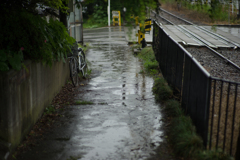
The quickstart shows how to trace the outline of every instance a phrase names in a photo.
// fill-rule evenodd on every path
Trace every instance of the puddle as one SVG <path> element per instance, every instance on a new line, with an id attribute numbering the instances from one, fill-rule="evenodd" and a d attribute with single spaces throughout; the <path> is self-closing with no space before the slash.
<path id="1" fill-rule="evenodd" d="M 62 133 L 60 140 L 45 142 L 37 147 L 31 152 L 34 153 L 43 148 L 54 153 L 50 156 L 42 153 L 36 157 L 35 154 L 28 154 L 28 159 L 44 160 L 61 159 L 68 159 L 70 156 L 77 157 L 82 160 L 100 160 L 98 159 L 109 160 L 116 159 L 137 160 L 149 158 L 153 154 L 155 154 L 155 150 L 161 142 L 162 131 L 160 130 L 161 126 L 161 114 L 159 110 L 159 105 L 155 104 L 152 92 L 153 79 L 144 75 L 139 73 L 142 69 L 141 63 L 133 54 L 124 37 L 123 27 L 113 27 L 109 28 L 104 28 L 88 30 L 84 31 L 84 35 L 88 38 L 85 42 L 90 41 L 93 47 L 87 52 L 86 57 L 91 64 L 92 73 L 91 78 L 86 85 L 79 88 L 80 93 L 75 97 L 84 101 L 90 101 L 94 103 L 93 105 L 80 105 L 77 107 L 73 107 L 68 111 L 68 115 L 72 115 L 69 120 L 69 126 L 54 130 L 51 134 Z M 56 150 L 62 150 L 58 153 Z M 102 106 L 97 104 L 103 103 Z"/>

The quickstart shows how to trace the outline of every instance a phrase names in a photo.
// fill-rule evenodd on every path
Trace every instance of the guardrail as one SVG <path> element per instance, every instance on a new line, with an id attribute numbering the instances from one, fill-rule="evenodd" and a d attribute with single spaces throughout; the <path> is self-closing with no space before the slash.
<path id="1" fill-rule="evenodd" d="M 240 83 L 228 81 L 211 76 L 189 52 L 183 47 L 172 39 L 156 21 L 154 21 L 153 30 L 153 49 L 163 76 L 168 82 L 172 86 L 178 90 L 181 94 L 181 105 L 184 110 L 191 118 L 196 128 L 199 135 L 203 138 L 204 144 L 207 149 L 214 149 L 220 148 L 227 153 L 234 155 L 236 152 L 237 144 L 237 140 L 239 136 L 240 108 Z"/>

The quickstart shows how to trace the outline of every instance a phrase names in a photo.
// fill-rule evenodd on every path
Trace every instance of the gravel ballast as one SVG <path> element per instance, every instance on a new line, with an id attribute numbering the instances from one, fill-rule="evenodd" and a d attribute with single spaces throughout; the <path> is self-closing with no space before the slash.
<path id="1" fill-rule="evenodd" d="M 215 77 L 223 79 L 232 81 L 239 82 L 240 78 L 240 71 L 235 68 L 228 63 L 227 62 L 216 55 L 214 55 L 214 53 L 205 47 L 198 48 L 196 47 L 186 47 L 187 51 L 206 69 L 210 74 L 213 77 Z"/>

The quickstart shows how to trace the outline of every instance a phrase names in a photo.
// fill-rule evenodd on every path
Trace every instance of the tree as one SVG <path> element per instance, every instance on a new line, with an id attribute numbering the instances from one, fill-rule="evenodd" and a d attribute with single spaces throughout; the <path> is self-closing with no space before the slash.
<path id="1" fill-rule="evenodd" d="M 50 19 L 49 24 L 44 17 L 40 17 L 39 12 L 36 8 L 40 8 L 40 11 L 48 9 L 47 11 L 51 14 L 56 14 L 52 9 L 45 6 L 47 5 L 56 9 L 60 9 L 61 11 L 66 13 L 67 7 L 63 3 L 68 1 L 66 0 L 7 0 L 0 3 L 0 15 L 1 13 L 0 24 L 1 28 L 0 33 L 0 71 L 4 71 L 8 70 L 12 68 L 17 70 L 21 69 L 23 64 L 23 60 L 28 59 L 35 61 L 39 61 L 51 65 L 53 61 L 58 60 L 62 60 L 64 61 L 67 55 L 70 51 L 70 47 L 76 41 L 68 35 L 66 28 L 62 23 L 56 20 Z"/>
<path id="2" fill-rule="evenodd" d="M 0 8 L 4 8 L 10 11 L 15 10 L 21 10 L 23 9 L 29 12 L 37 14 L 36 13 L 36 8 L 41 7 L 39 8 L 44 8 L 42 7 L 47 6 L 56 9 L 61 9 L 63 11 L 67 11 L 67 8 L 65 4 L 69 3 L 68 2 L 68 0 L 7 0 L 5 1 L 1 1 L 0 4 Z"/>
<path id="3" fill-rule="evenodd" d="M 146 7 L 148 7 L 152 9 L 154 9 L 157 7 L 156 0 L 111 0 L 111 11 L 114 10 L 119 10 L 122 12 L 124 6 L 126 9 L 126 17 L 130 18 L 131 15 L 139 16 L 140 21 L 142 22 L 145 20 L 146 16 Z M 103 6 L 106 13 L 107 13 L 107 10 L 108 0 L 83 0 L 85 1 L 81 3 L 85 7 L 87 7 L 87 10 L 85 15 L 92 15 L 92 14 L 94 11 L 94 6 L 98 5 L 99 6 Z M 78 3 L 80 3 L 79 1 Z"/>

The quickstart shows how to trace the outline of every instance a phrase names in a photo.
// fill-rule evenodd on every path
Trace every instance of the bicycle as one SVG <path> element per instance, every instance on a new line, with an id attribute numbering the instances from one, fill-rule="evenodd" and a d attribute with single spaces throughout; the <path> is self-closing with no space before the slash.
<path id="1" fill-rule="evenodd" d="M 83 50 L 81 49 L 83 48 L 78 48 L 77 55 L 73 53 L 74 54 L 67 58 L 69 58 L 70 75 L 72 82 L 72 83 L 76 88 L 78 85 L 79 77 L 79 73 L 83 74 L 82 75 L 82 77 L 86 78 L 87 74 L 88 66 L 87 68 L 87 63 L 85 58 L 85 54 Z"/>

